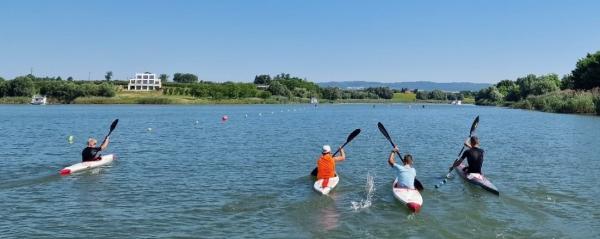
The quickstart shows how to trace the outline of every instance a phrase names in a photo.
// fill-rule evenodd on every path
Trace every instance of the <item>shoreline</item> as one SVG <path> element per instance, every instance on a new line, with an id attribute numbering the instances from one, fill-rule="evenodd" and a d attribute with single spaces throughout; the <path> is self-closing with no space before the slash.
<path id="1" fill-rule="evenodd" d="M 121 98 L 113 97 L 109 98 L 105 97 L 84 97 L 75 99 L 72 103 L 62 103 L 49 97 L 47 105 L 224 105 L 228 104 L 233 105 L 251 105 L 304 104 L 311 104 L 309 99 L 284 99 L 272 98 L 266 99 L 256 98 L 228 99 L 216 100 L 203 98 L 181 97 L 149 97 Z M 372 99 L 360 100 L 348 99 L 346 100 L 323 100 L 316 104 L 418 104 L 452 105 L 450 101 L 440 101 L 430 100 L 422 101 L 418 100 L 414 101 L 404 101 L 392 100 Z M 4 97 L 0 99 L 0 105 L 30 105 L 31 98 L 25 97 Z M 467 102 L 462 105 L 475 105 L 474 102 Z"/>

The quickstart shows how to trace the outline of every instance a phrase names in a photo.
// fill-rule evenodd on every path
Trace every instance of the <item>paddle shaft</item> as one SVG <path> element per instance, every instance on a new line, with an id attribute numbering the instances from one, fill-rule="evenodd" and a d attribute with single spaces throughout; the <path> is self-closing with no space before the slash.
<path id="1" fill-rule="evenodd" d="M 389 134 L 381 122 L 379 122 L 378 125 L 378 127 L 381 132 L 384 136 L 389 141 L 392 146 L 392 147 L 396 147 L 396 146 L 393 142 Z M 414 181 L 414 185 L 415 187 L 418 191 L 422 191 L 424 188 L 420 181 L 415 177 Z M 395 153 L 400 157 L 400 158 L 403 163 L 405 163 L 404 159 L 403 159 L 401 154 L 399 151 Z M 389 166 L 393 167 L 392 165 Z"/>
<path id="2" fill-rule="evenodd" d="M 350 142 L 359 134 L 360 134 L 361 130 L 359 129 L 355 129 L 347 138 L 346 142 L 332 155 L 334 157 Z M 318 172 L 318 167 L 315 167 L 311 173 L 311 175 L 316 176 L 317 176 Z"/>
<path id="3" fill-rule="evenodd" d="M 114 130 L 116 127 L 118 123 L 118 119 L 117 119 L 115 120 L 114 120 L 110 127 L 108 134 L 104 137 L 104 140 L 103 140 L 101 145 L 103 145 L 106 141 L 110 135 Z M 97 158 L 96 157 L 99 152 L 98 150 L 96 153 L 95 153 L 93 158 Z"/>

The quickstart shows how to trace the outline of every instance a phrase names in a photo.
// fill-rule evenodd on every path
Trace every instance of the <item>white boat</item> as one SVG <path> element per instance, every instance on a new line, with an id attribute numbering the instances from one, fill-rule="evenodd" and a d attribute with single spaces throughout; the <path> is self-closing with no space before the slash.
<path id="1" fill-rule="evenodd" d="M 103 155 L 100 160 L 82 162 L 66 167 L 59 171 L 60 175 L 67 175 L 78 172 L 83 171 L 90 169 L 99 167 L 111 163 L 117 157 L 112 154 L 108 154 L 110 155 Z"/>
<path id="2" fill-rule="evenodd" d="M 47 101 L 47 100 L 46 96 L 38 95 L 36 95 L 32 97 L 31 104 L 34 105 L 46 105 Z"/>
<path id="3" fill-rule="evenodd" d="M 320 179 L 315 182 L 313 187 L 315 190 L 323 195 L 327 195 L 332 190 L 336 187 L 339 181 L 339 177 L 335 175 L 335 177 L 324 179 Z"/>
<path id="4" fill-rule="evenodd" d="M 418 190 L 414 189 L 396 187 L 397 182 L 397 178 L 393 183 L 392 186 L 392 190 L 395 198 L 406 205 L 406 206 L 410 211 L 415 213 L 419 212 L 423 203 L 423 200 L 421 195 Z"/>

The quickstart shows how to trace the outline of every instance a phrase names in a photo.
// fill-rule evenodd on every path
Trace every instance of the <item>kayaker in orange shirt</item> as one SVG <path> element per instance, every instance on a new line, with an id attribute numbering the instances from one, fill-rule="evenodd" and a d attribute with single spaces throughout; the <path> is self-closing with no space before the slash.
<path id="1" fill-rule="evenodd" d="M 324 145 L 321 157 L 318 159 L 317 164 L 318 171 L 317 174 L 317 180 L 320 179 L 331 178 L 336 176 L 335 165 L 337 161 L 341 161 L 345 160 L 345 152 L 343 148 L 339 148 L 341 155 L 339 156 L 333 156 L 331 152 L 331 147 L 328 145 Z"/>

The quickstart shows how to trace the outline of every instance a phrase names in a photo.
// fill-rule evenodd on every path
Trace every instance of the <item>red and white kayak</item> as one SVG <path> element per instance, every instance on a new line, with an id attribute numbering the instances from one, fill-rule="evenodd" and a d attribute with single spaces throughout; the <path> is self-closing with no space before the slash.
<path id="1" fill-rule="evenodd" d="M 394 197 L 398 200 L 406 205 L 409 210 L 416 213 L 419 212 L 423 202 L 422 196 L 418 190 L 414 189 L 395 187 L 397 183 L 397 179 L 392 183 Z"/>
<path id="2" fill-rule="evenodd" d="M 339 176 L 335 176 L 335 177 L 323 179 L 318 179 L 320 180 L 315 181 L 314 186 L 313 188 L 318 192 L 322 194 L 322 195 L 326 195 L 332 190 L 336 187 L 339 181 Z"/>
<path id="3" fill-rule="evenodd" d="M 109 164 L 115 159 L 116 159 L 116 156 L 112 154 L 108 154 L 110 155 L 105 155 L 101 156 L 101 159 L 96 161 L 90 161 L 82 162 L 72 165 L 61 170 L 58 172 L 62 175 L 67 175 L 78 172 L 87 170 Z"/>
<path id="4" fill-rule="evenodd" d="M 485 177 L 481 174 L 476 173 L 466 174 L 465 175 L 464 169 L 466 165 L 461 163 L 459 166 L 455 167 L 455 169 L 460 176 L 465 180 L 471 183 L 479 186 L 488 191 L 497 195 L 499 195 L 499 192 L 495 185 Z"/>

